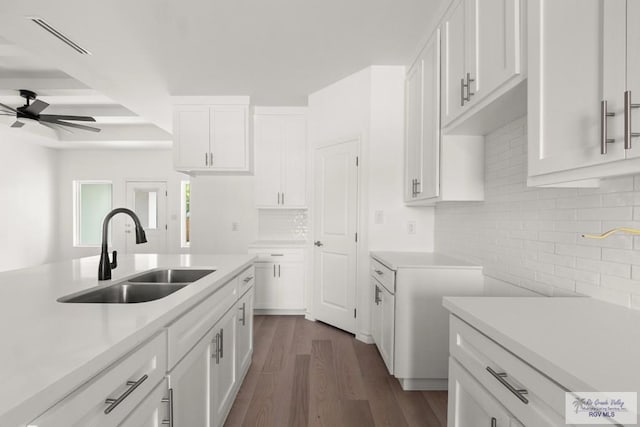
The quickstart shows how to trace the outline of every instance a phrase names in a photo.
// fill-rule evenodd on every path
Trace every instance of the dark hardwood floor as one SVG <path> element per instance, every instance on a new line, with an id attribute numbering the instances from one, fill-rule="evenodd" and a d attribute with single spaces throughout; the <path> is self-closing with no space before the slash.
<path id="1" fill-rule="evenodd" d="M 322 323 L 305 320 L 303 316 L 255 316 L 253 361 L 224 426 L 298 427 L 309 426 L 344 427 L 388 426 L 392 427 L 413 426 L 446 427 L 447 395 L 445 391 L 429 392 L 404 392 L 396 379 L 389 375 L 375 346 L 362 343 L 349 334 Z"/>

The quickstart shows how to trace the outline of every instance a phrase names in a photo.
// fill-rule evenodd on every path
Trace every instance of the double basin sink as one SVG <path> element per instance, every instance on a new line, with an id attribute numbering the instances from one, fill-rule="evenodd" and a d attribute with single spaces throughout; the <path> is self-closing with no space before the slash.
<path id="1" fill-rule="evenodd" d="M 160 269 L 147 272 L 108 286 L 102 286 L 59 298 L 58 301 L 64 303 L 89 303 L 124 304 L 148 302 L 163 298 L 214 272 L 214 269 Z"/>

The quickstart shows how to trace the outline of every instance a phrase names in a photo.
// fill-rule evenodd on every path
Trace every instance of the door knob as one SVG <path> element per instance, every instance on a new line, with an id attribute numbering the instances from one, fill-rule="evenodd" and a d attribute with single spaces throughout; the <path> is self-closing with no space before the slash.
<path id="1" fill-rule="evenodd" d="M 323 243 L 320 241 L 316 241 L 315 240 L 314 245 L 318 247 L 323 246 Z"/>

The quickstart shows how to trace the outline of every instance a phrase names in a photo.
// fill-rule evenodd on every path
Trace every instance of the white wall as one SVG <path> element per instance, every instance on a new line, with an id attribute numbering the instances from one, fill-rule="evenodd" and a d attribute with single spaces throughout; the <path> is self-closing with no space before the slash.
<path id="1" fill-rule="evenodd" d="M 56 227 L 56 187 L 57 153 L 53 150 L 38 145 L 36 139 L 24 130 L 2 128 L 0 133 L 0 271 L 29 267 L 51 261 L 56 257 L 55 244 L 57 238 Z"/>
<path id="2" fill-rule="evenodd" d="M 147 150 L 141 151 L 131 150 L 65 150 L 59 152 L 59 170 L 57 184 L 58 188 L 59 230 L 58 259 L 68 259 L 100 254 L 100 248 L 73 247 L 73 180 L 105 180 L 112 181 L 113 207 L 126 207 L 126 181 L 166 181 L 168 192 L 167 204 L 168 226 L 167 252 L 175 253 L 188 251 L 180 247 L 180 181 L 190 179 L 185 175 L 177 173 L 173 170 L 172 153 L 166 150 Z M 126 217 L 118 215 L 112 220 L 112 244 L 109 249 L 125 252 L 124 225 Z"/>
<path id="3" fill-rule="evenodd" d="M 247 253 L 247 246 L 257 238 L 258 220 L 258 211 L 255 206 L 254 176 L 202 176 L 191 179 L 191 218 L 192 226 L 191 253 Z M 237 231 L 232 230 L 233 222 L 237 222 Z"/>
<path id="4" fill-rule="evenodd" d="M 433 208 L 405 208 L 402 203 L 404 87 L 404 67 L 375 66 L 367 68 L 316 92 L 309 96 L 308 124 L 309 164 L 313 165 L 314 150 L 319 147 L 356 138 L 360 139 L 359 198 L 359 223 L 357 305 L 358 312 L 357 333 L 361 336 L 370 334 L 369 291 L 369 251 L 373 249 L 382 250 L 433 250 Z M 408 220 L 416 221 L 418 234 L 409 236 L 406 232 L 406 224 Z M 374 224 L 374 210 L 384 210 L 384 224 Z M 309 166 L 309 194 L 311 200 L 313 193 L 313 167 Z M 310 209 L 309 225 L 313 225 L 313 208 Z"/>
<path id="5" fill-rule="evenodd" d="M 581 237 L 582 233 L 599 233 L 620 226 L 640 228 L 640 175 L 605 180 L 599 189 L 576 189 L 530 188 L 526 186 L 527 164 L 526 118 L 521 118 L 487 135 L 485 143 L 485 202 L 443 204 L 436 207 L 436 250 L 481 264 L 486 274 L 547 295 L 571 295 L 577 292 L 640 310 L 640 238 L 626 235 L 615 236 L 602 240 L 588 240 Z"/>

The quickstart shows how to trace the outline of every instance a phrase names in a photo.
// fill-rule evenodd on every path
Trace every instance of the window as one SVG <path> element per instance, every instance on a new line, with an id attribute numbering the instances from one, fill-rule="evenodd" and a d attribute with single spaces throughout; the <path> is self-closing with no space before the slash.
<path id="1" fill-rule="evenodd" d="M 190 181 L 181 181 L 181 247 L 190 247 Z"/>
<path id="2" fill-rule="evenodd" d="M 112 210 L 112 186 L 111 182 L 105 181 L 74 181 L 74 246 L 98 246 L 101 244 L 102 224 L 104 217 Z"/>

